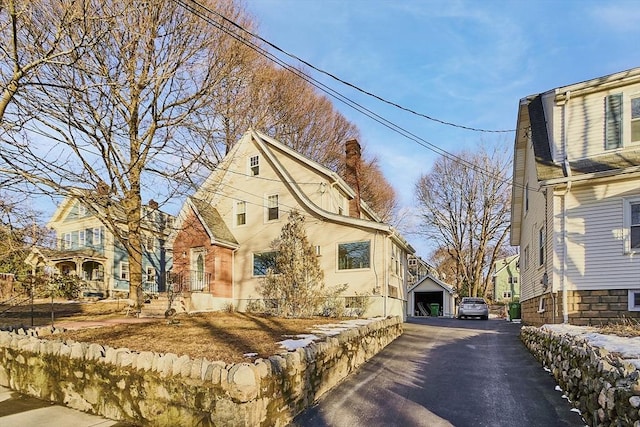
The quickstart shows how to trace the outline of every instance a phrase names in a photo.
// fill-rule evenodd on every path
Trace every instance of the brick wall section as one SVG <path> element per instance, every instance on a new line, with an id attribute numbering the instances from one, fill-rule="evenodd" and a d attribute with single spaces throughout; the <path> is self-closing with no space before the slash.
<path id="1" fill-rule="evenodd" d="M 625 288 L 616 290 L 589 290 L 571 291 L 567 292 L 568 300 L 568 318 L 570 324 L 581 326 L 599 325 L 614 322 L 619 322 L 626 318 L 640 319 L 640 312 L 628 311 L 628 292 Z M 521 302 L 522 322 L 527 325 L 538 326 L 545 324 L 563 323 L 563 292 L 552 294 L 545 294 L 546 302 L 546 310 L 542 313 L 538 313 L 539 305 L 539 297 Z"/>
<path id="2" fill-rule="evenodd" d="M 211 244 L 211 239 L 194 213 L 190 212 L 186 219 L 175 240 L 173 247 L 173 272 L 177 274 L 188 274 L 191 267 L 191 248 L 204 247 L 207 251 L 205 258 L 205 273 L 211 274 L 210 293 L 217 297 L 228 298 L 232 298 L 232 288 L 233 250 L 217 246 Z M 220 260 L 217 267 L 215 262 L 216 258 Z"/>

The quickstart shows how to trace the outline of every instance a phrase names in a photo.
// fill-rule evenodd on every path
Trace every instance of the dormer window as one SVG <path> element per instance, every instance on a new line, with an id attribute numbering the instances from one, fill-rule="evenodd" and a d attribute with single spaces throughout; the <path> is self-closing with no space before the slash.
<path id="1" fill-rule="evenodd" d="M 258 176 L 259 174 L 259 156 L 253 156 L 251 157 L 250 158 L 250 175 L 253 176 Z"/>

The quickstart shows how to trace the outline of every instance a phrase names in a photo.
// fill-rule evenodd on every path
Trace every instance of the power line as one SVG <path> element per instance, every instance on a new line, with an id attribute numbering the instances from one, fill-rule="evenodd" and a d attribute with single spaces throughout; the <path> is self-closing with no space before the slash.
<path id="1" fill-rule="evenodd" d="M 435 153 L 450 159 L 484 175 L 512 185 L 512 181 L 496 175 L 436 145 L 392 122 L 359 103 L 317 80 L 311 76 L 285 62 L 260 46 L 227 28 L 215 20 L 203 13 L 200 9 L 216 15 L 229 24 L 260 40 L 265 40 L 249 32 L 233 21 L 193 0 L 186 0 L 193 4 L 188 4 L 183 0 L 174 0 L 176 3 L 221 31 L 292 73 L 328 95 L 393 131 Z M 270 45 L 272 44 L 266 41 L 264 42 Z"/>
<path id="2" fill-rule="evenodd" d="M 434 122 L 453 127 L 476 132 L 491 133 L 510 133 L 515 132 L 515 129 L 499 130 L 490 130 L 462 125 L 438 119 L 428 115 L 403 106 L 395 102 L 386 99 L 362 88 L 339 77 L 334 74 L 320 68 L 292 53 L 288 52 L 257 34 L 251 32 L 218 12 L 200 4 L 194 0 L 186 0 L 193 3 L 209 12 L 218 16 L 224 21 L 235 27 L 254 38 L 261 41 L 281 53 L 307 66 L 312 69 L 329 77 L 359 92 L 399 109 L 424 118 Z M 180 4 L 186 7 L 183 0 L 175 0 Z"/>

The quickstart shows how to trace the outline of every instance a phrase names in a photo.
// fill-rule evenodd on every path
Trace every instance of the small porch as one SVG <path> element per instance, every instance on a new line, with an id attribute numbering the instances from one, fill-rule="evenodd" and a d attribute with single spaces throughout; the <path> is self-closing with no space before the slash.
<path id="1" fill-rule="evenodd" d="M 49 275 L 61 274 L 59 275 L 71 275 L 79 277 L 83 282 L 83 296 L 99 296 L 106 297 L 108 293 L 108 286 L 105 275 L 105 270 L 106 258 L 99 253 L 91 250 L 73 251 L 58 251 L 42 249 L 34 249 L 25 261 L 31 268 L 31 273 L 34 275 L 42 274 Z"/>

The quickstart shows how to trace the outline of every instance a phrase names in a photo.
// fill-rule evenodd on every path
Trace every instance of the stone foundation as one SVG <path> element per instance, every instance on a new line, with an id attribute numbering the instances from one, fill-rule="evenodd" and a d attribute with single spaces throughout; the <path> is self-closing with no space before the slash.
<path id="1" fill-rule="evenodd" d="M 55 340 L 55 334 L 44 340 L 43 335 L 56 332 L 47 329 L 12 332 L 0 331 L 0 384 L 22 393 L 116 420 L 123 420 L 151 426 L 197 425 L 202 426 L 285 426 L 296 415 L 402 334 L 402 319 L 395 317 L 376 321 L 311 344 L 304 348 L 248 363 L 230 364 L 175 355 L 117 349 L 93 344 Z"/>
<path id="2" fill-rule="evenodd" d="M 640 362 L 623 359 L 615 353 L 611 353 L 605 349 L 592 346 L 582 338 L 569 335 L 555 333 L 547 329 L 524 326 L 521 331 L 521 339 L 531 352 L 543 365 L 549 369 L 571 403 L 581 411 L 583 417 L 590 426 L 640 426 L 640 370 L 635 366 Z"/>
<path id="3" fill-rule="evenodd" d="M 568 300 L 568 322 L 573 325 L 584 326 L 600 325 L 620 321 L 625 318 L 631 318 L 640 319 L 640 312 L 628 311 L 628 290 L 591 290 L 567 291 Z M 522 320 L 523 324 L 537 326 L 545 324 L 564 323 L 563 304 L 563 292 L 550 293 L 521 302 Z M 544 311 L 540 311 L 540 298 L 545 298 Z"/>

